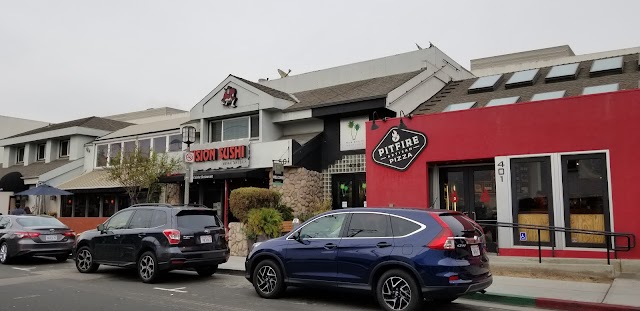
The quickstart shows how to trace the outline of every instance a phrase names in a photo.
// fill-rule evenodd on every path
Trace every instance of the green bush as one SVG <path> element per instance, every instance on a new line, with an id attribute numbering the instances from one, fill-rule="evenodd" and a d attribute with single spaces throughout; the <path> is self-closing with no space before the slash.
<path id="1" fill-rule="evenodd" d="M 244 223 L 247 223 L 249 211 L 253 209 L 264 208 L 277 208 L 280 201 L 280 194 L 273 190 L 263 188 L 249 187 L 239 188 L 230 192 L 230 209 L 233 215 L 240 221 Z"/>
<path id="2" fill-rule="evenodd" d="M 281 214 L 284 221 L 290 221 L 294 219 L 293 210 L 293 209 L 284 204 L 280 203 L 276 206 L 276 208 Z"/>
<path id="3" fill-rule="evenodd" d="M 274 238 L 280 236 L 281 232 L 282 224 L 283 219 L 279 211 L 273 208 L 261 208 L 249 210 L 247 222 L 245 228 L 245 232 L 250 240 L 254 240 L 258 237 L 263 235 L 269 238 Z"/>
<path id="4" fill-rule="evenodd" d="M 300 220 L 301 223 L 315 216 L 328 211 L 332 210 L 332 202 L 329 198 L 328 200 L 316 200 L 310 207 L 306 212 L 301 213 L 295 216 Z"/>

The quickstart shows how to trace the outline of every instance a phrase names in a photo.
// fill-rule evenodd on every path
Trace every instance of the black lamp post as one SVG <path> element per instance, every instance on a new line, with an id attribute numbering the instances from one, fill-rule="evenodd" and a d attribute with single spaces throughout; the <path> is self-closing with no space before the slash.
<path id="1" fill-rule="evenodd" d="M 182 128 L 182 140 L 187 146 L 185 155 L 190 152 L 190 145 L 195 142 L 196 131 L 195 127 L 191 126 L 186 126 Z M 189 204 L 189 192 L 190 178 L 191 166 L 189 162 L 186 162 L 186 155 L 185 158 L 186 169 L 185 176 L 185 183 L 184 202 L 185 206 Z"/>

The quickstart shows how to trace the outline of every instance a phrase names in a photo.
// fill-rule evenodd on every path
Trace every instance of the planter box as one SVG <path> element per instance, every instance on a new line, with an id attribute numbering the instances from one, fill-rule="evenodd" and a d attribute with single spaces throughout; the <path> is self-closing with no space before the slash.
<path id="1" fill-rule="evenodd" d="M 283 233 L 287 233 L 293 230 L 293 225 L 292 221 L 283 221 L 282 224 L 282 231 Z"/>

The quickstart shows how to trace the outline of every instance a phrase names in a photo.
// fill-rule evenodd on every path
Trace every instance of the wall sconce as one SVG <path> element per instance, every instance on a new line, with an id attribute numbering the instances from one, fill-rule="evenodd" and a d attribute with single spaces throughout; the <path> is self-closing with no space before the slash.
<path id="1" fill-rule="evenodd" d="M 409 119 L 413 118 L 411 114 L 407 115 L 401 110 L 400 113 L 400 122 L 398 128 L 403 130 L 407 129 L 407 127 L 404 122 L 403 119 L 405 117 Z"/>
<path id="2" fill-rule="evenodd" d="M 376 111 L 374 111 L 372 117 L 373 122 L 371 128 L 371 130 L 376 130 L 380 127 L 376 124 L 376 119 L 378 119 L 378 115 Z M 388 118 L 386 117 L 382 118 L 381 120 L 384 122 L 386 122 Z"/>

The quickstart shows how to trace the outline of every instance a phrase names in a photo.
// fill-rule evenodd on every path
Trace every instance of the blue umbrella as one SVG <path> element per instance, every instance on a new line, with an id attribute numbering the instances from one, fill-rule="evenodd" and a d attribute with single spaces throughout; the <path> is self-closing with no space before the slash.
<path id="1" fill-rule="evenodd" d="M 47 196 L 68 195 L 72 195 L 72 193 L 44 184 L 41 184 L 34 188 L 29 189 L 15 194 L 16 195 L 42 195 Z"/>

